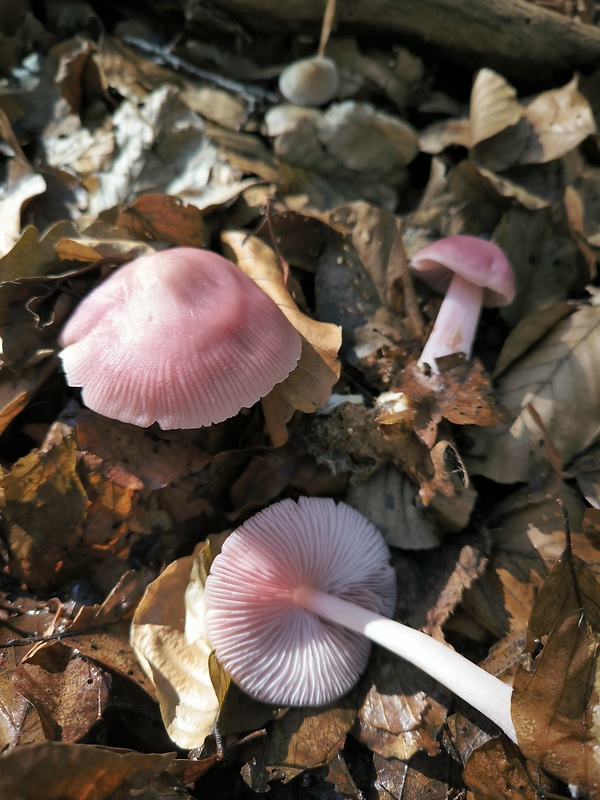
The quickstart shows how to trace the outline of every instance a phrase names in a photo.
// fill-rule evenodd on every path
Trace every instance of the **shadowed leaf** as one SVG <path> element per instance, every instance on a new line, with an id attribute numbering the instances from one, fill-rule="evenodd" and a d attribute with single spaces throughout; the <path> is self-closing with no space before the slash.
<path id="1" fill-rule="evenodd" d="M 569 545 L 560 557 L 540 590 L 531 616 L 521 665 L 515 675 L 512 714 L 520 746 L 526 757 L 539 764 L 593 800 L 600 797 L 600 731 L 598 727 L 599 701 L 598 688 L 600 684 L 597 656 L 600 639 L 600 587 L 597 579 L 582 560 L 574 556 Z"/>

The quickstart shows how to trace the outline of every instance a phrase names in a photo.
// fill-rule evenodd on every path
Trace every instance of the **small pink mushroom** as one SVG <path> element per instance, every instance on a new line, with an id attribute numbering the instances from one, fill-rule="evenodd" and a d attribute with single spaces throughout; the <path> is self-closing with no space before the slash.
<path id="1" fill-rule="evenodd" d="M 513 271 L 503 251 L 493 243 L 473 236 L 459 235 L 438 240 L 420 250 L 412 257 L 410 266 L 417 277 L 436 291 L 446 293 L 432 331 L 419 360 L 420 365 L 427 364 L 435 372 L 439 372 L 436 359 L 456 353 L 463 353 L 470 358 L 482 306 L 507 306 L 513 301 L 515 293 Z"/>
<path id="2" fill-rule="evenodd" d="M 329 499 L 301 497 L 297 504 L 291 500 L 280 501 L 253 516 L 229 536 L 212 565 L 205 589 L 206 632 L 220 662 L 240 688 L 255 698 L 279 705 L 322 705 L 347 693 L 364 671 L 372 640 L 422 669 L 498 724 L 514 741 L 516 736 L 510 714 L 511 688 L 442 643 L 422 633 L 385 617 L 393 611 L 395 592 L 395 575 L 388 562 L 390 554 L 379 531 L 363 515 L 346 505 Z"/>
<path id="3" fill-rule="evenodd" d="M 251 406 L 287 377 L 301 356 L 301 337 L 276 304 L 252 280 L 231 262 L 212 252 L 190 248 L 177 248 L 141 257 L 115 270 L 105 281 L 84 298 L 67 321 L 58 342 L 64 348 L 60 355 L 69 386 L 82 387 L 82 400 L 91 409 L 107 417 L 145 427 L 157 422 L 162 429 L 197 428 L 224 420 Z"/>

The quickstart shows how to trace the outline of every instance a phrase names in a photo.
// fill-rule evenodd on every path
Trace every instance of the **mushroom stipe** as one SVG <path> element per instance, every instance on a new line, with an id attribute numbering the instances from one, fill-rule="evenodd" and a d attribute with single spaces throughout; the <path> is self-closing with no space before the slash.
<path id="1" fill-rule="evenodd" d="M 512 688 L 430 636 L 387 618 L 394 611 L 395 575 L 389 563 L 389 552 L 379 531 L 361 514 L 343 503 L 336 504 L 332 499 L 301 497 L 297 503 L 289 499 L 276 503 L 249 519 L 229 536 L 212 565 L 205 592 L 207 634 L 221 664 L 241 688 L 255 698 L 279 705 L 322 705 L 348 693 L 366 666 L 371 640 L 419 667 L 497 724 L 515 742 L 516 736 L 510 713 Z"/>

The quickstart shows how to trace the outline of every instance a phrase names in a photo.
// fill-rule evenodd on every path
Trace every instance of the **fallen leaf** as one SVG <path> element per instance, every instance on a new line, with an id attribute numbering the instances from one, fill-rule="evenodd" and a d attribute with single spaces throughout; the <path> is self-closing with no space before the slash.
<path id="1" fill-rule="evenodd" d="M 39 638 L 54 634 L 61 609 L 60 602 L 55 598 L 45 602 L 37 602 L 26 597 L 13 598 L 11 603 L 3 596 L 0 612 L 0 747 L 3 752 L 18 745 L 42 739 L 43 735 L 38 714 L 28 701 L 14 690 L 12 679 L 21 662 L 36 645 Z"/>
<path id="2" fill-rule="evenodd" d="M 516 293 L 514 301 L 500 311 L 501 316 L 511 328 L 544 307 L 555 306 L 569 299 L 572 293 L 578 294 L 591 276 L 581 259 L 573 238 L 567 227 L 558 224 L 554 213 L 547 209 L 529 212 L 517 207 L 504 213 L 493 235 L 493 239 L 504 251 L 513 269 Z"/>
<path id="3" fill-rule="evenodd" d="M 551 793 L 560 791 L 552 780 L 533 764 L 511 752 L 500 738 L 492 738 L 467 750 L 463 775 L 463 779 L 478 800 L 532 800 L 537 800 L 541 797 L 551 797 Z"/>
<path id="4" fill-rule="evenodd" d="M 117 225 L 130 231 L 132 235 L 142 240 L 163 241 L 177 246 L 204 247 L 208 244 L 209 235 L 202 214 L 192 205 L 184 203 L 176 197 L 154 194 L 145 194 L 137 199 L 134 203 L 121 209 L 117 218 Z"/>
<path id="5" fill-rule="evenodd" d="M 44 450 L 32 452 L 18 461 L 11 472 L 0 479 L 0 484 L 5 494 L 4 516 L 7 529 L 7 539 L 15 570 L 30 587 L 48 589 L 58 581 L 64 561 L 78 546 L 82 530 L 82 519 L 89 502 L 76 470 L 76 443 L 71 430 L 57 422 L 53 428 L 54 439 L 50 438 Z"/>
<path id="6" fill-rule="evenodd" d="M 492 550 L 488 568 L 479 581 L 468 588 L 463 599 L 463 606 L 489 631 L 499 639 L 510 633 L 512 642 L 520 642 L 525 633 L 535 599 L 550 570 L 564 548 L 565 535 L 560 511 L 556 503 L 556 497 L 561 497 L 568 506 L 573 526 L 573 544 L 577 552 L 589 562 L 600 576 L 600 558 L 583 535 L 577 532 L 582 512 L 581 500 L 569 486 L 563 483 L 558 485 L 549 498 L 530 503 L 522 495 L 514 493 L 507 498 L 507 510 L 503 512 L 501 507 L 493 511 L 491 528 Z"/>
<path id="7" fill-rule="evenodd" d="M 190 632 L 190 622 L 186 623 L 186 603 L 185 598 L 196 554 L 172 562 L 148 588 L 134 616 L 131 631 L 131 642 L 146 673 L 154 684 L 168 735 L 180 748 L 201 748 L 207 736 L 213 732 L 219 705 L 210 677 L 209 666 L 210 646 L 196 625 L 192 639 Z M 189 591 L 202 593 L 197 577 Z"/>
<path id="8" fill-rule="evenodd" d="M 470 108 L 471 143 L 472 147 L 517 124 L 523 115 L 523 108 L 517 99 L 516 90 L 502 76 L 490 69 L 485 68 L 478 71 L 471 91 Z"/>
<path id="9" fill-rule="evenodd" d="M 268 431 L 276 447 L 284 444 L 287 438 L 285 424 L 297 409 L 306 413 L 313 412 L 325 403 L 331 392 L 331 388 L 339 377 L 340 367 L 337 355 L 341 342 L 341 330 L 336 326 L 314 320 L 301 312 L 286 288 L 275 252 L 259 239 L 241 232 L 225 232 L 222 237 L 225 247 L 225 253 L 277 303 L 290 321 L 303 337 L 302 355 L 298 364 L 291 374 L 262 401 Z"/>
<path id="10" fill-rule="evenodd" d="M 421 750 L 432 756 L 438 755 L 440 748 L 437 735 L 445 720 L 447 711 L 436 695 L 441 692 L 435 682 L 421 671 L 399 658 L 380 652 L 372 661 L 368 670 L 368 679 L 372 684 L 360 709 L 357 721 L 357 738 L 372 751 L 386 758 L 396 758 L 406 761 Z"/>
<path id="11" fill-rule="evenodd" d="M 154 800 L 157 795 L 151 787 L 152 781 L 168 769 L 174 759 L 174 754 L 147 754 L 90 745 L 50 742 L 43 742 L 17 748 L 0 756 L 0 792 L 4 797 L 22 800 L 38 800 L 42 797 L 48 800 L 126 800 L 135 796 L 141 800 Z"/>
<path id="12" fill-rule="evenodd" d="M 25 657 L 13 675 L 13 687 L 31 703 L 39 714 L 45 736 L 49 740 L 73 742 L 81 740 L 101 717 L 107 703 L 110 680 L 103 670 L 76 651 L 59 642 L 41 646 Z"/>
<path id="13" fill-rule="evenodd" d="M 270 781 L 276 779 L 291 780 L 306 769 L 313 769 L 327 765 L 341 751 L 356 714 L 356 708 L 350 698 L 345 698 L 330 706 L 318 709 L 306 708 L 292 708 L 280 719 L 271 724 L 271 735 L 264 740 L 256 740 L 244 745 L 239 754 L 243 762 L 242 775 L 249 786 L 256 792 L 268 791 Z"/>
<path id="14" fill-rule="evenodd" d="M 398 377 L 397 388 L 406 394 L 415 404 L 415 432 L 431 450 L 436 440 L 438 426 L 443 418 L 457 425 L 493 426 L 509 419 L 509 414 L 501 403 L 501 399 L 493 389 L 489 378 L 480 362 L 475 359 L 469 362 L 461 357 L 450 356 L 437 362 L 441 369 L 439 374 L 426 372 L 414 362 L 408 365 Z"/>
<path id="15" fill-rule="evenodd" d="M 521 164 L 541 163 L 560 158 L 574 149 L 587 137 L 596 133 L 594 114 L 586 98 L 578 90 L 579 77 L 575 76 L 569 83 L 558 89 L 552 89 L 538 95 L 526 108 L 526 117 L 531 126 L 533 134 L 530 138 L 519 160 Z"/>
<path id="16" fill-rule="evenodd" d="M 19 238 L 22 227 L 21 213 L 22 209 L 32 197 L 42 194 L 46 188 L 46 182 L 41 174 L 35 172 L 27 160 L 16 136 L 4 111 L 0 108 L 0 139 L 12 157 L 5 168 L 6 173 L 3 179 L 3 189 L 0 201 L 0 218 L 2 222 L 0 228 L 0 256 L 6 255 Z"/>
<path id="17" fill-rule="evenodd" d="M 521 664 L 517 670 L 513 686 L 512 715 L 521 749 L 525 756 L 593 800 L 600 797 L 600 770 L 598 724 L 598 672 L 597 659 L 600 625 L 600 590 L 597 579 L 582 560 L 573 555 L 568 545 L 540 589 L 531 615 Z"/>
<path id="18" fill-rule="evenodd" d="M 501 483 L 527 482 L 544 468 L 546 460 L 544 439 L 540 435 L 539 427 L 526 409 L 531 404 L 540 417 L 545 429 L 550 432 L 552 443 L 564 465 L 593 443 L 600 433 L 600 422 L 597 411 L 600 400 L 600 377 L 596 367 L 600 342 L 600 306 L 583 307 L 553 327 L 548 335 L 500 377 L 496 392 L 497 398 L 517 415 L 513 424 L 486 429 L 468 429 L 473 448 L 463 454 L 469 473 L 483 475 Z"/>

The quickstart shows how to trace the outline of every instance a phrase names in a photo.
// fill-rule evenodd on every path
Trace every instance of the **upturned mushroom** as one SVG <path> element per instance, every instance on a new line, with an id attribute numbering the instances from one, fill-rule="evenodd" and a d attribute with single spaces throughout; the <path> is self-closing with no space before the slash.
<path id="1" fill-rule="evenodd" d="M 69 386 L 81 387 L 84 405 L 105 416 L 145 428 L 157 422 L 162 429 L 197 428 L 220 422 L 253 405 L 292 372 L 301 354 L 301 337 L 273 300 L 233 263 L 212 252 L 191 248 L 177 248 L 143 256 L 115 270 L 108 278 L 81 301 L 67 321 L 59 339 L 61 360 Z"/>
<path id="2" fill-rule="evenodd" d="M 410 266 L 417 277 L 437 292 L 446 292 L 432 331 L 418 362 L 421 366 L 427 364 L 432 371 L 438 373 L 437 359 L 456 353 L 463 353 L 470 358 L 482 306 L 492 307 L 509 305 L 513 301 L 515 292 L 513 271 L 503 251 L 494 243 L 472 236 L 459 235 L 441 239 L 423 248 L 412 257 Z"/>
<path id="3" fill-rule="evenodd" d="M 347 693 L 363 672 L 373 641 L 419 667 L 496 723 L 513 740 L 517 739 L 510 714 L 511 688 L 442 643 L 421 632 L 385 617 L 393 611 L 396 584 L 395 575 L 389 564 L 389 551 L 379 531 L 355 509 L 330 499 L 301 497 L 297 502 L 282 500 L 251 517 L 229 536 L 212 565 L 205 587 L 206 631 L 219 662 L 243 690 L 259 700 L 280 705 L 322 705 Z"/>

